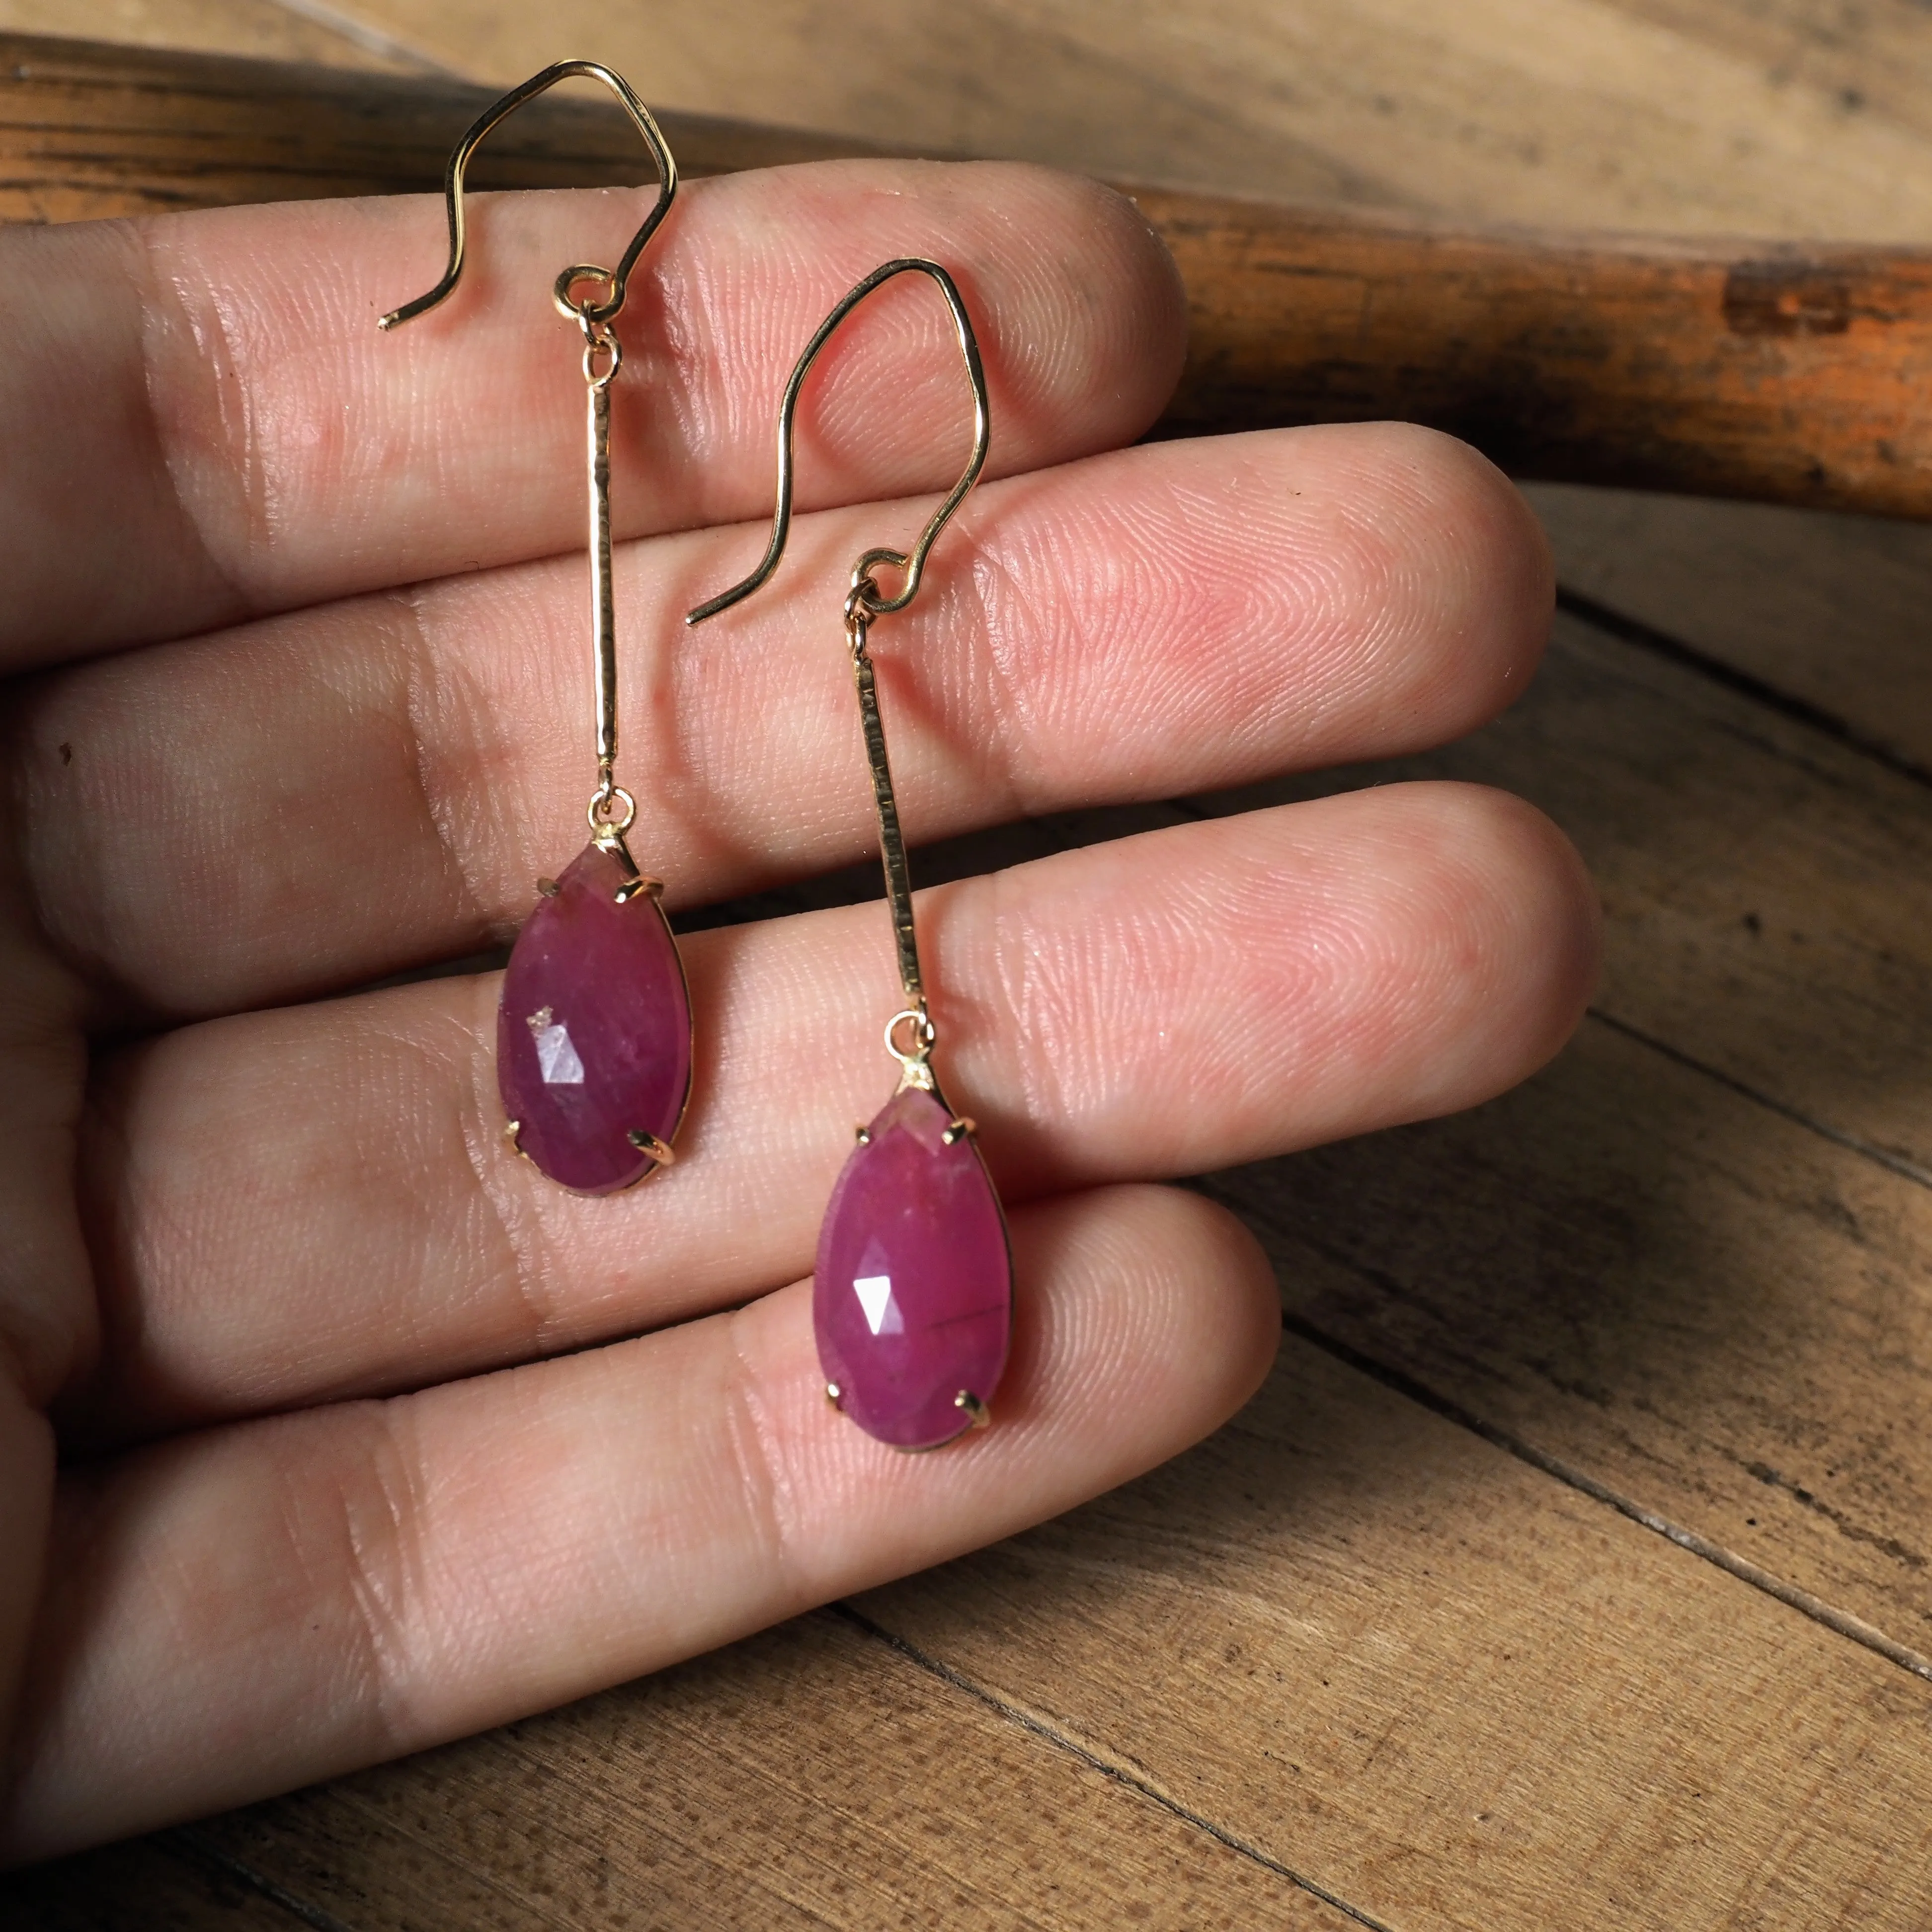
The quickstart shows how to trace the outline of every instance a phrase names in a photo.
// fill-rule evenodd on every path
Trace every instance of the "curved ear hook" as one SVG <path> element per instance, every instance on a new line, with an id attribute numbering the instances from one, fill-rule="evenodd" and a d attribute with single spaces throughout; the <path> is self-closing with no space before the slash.
<path id="1" fill-rule="evenodd" d="M 764 556 L 749 577 L 686 613 L 686 623 L 693 626 L 729 608 L 762 586 L 774 573 L 787 542 L 793 501 L 793 428 L 799 394 L 813 364 L 837 328 L 868 295 L 898 274 L 912 271 L 927 274 L 938 286 L 950 311 L 974 400 L 974 446 L 964 472 L 927 524 L 910 554 L 881 548 L 867 550 L 854 567 L 852 590 L 872 617 L 902 610 L 913 601 L 932 543 L 976 482 L 986 461 L 989 437 L 988 397 L 978 344 L 959 290 L 946 269 L 925 258 L 898 258 L 882 264 L 855 286 L 824 320 L 800 356 L 787 383 L 778 414 L 776 504 L 772 532 Z M 869 571 L 880 562 L 904 572 L 904 582 L 897 596 L 883 599 L 870 582 Z"/>
<path id="2" fill-rule="evenodd" d="M 450 248 L 448 266 L 440 281 L 430 291 L 379 319 L 378 327 L 386 331 L 413 319 L 440 304 L 455 287 L 462 271 L 465 250 L 464 172 L 472 154 L 490 131 L 516 110 L 565 79 L 582 76 L 597 80 L 614 93 L 646 142 L 660 177 L 658 195 L 614 271 L 592 265 L 573 265 L 559 274 L 553 297 L 560 312 L 592 329 L 606 326 L 624 306 L 628 275 L 644 249 L 671 208 L 680 181 L 676 163 L 650 110 L 622 77 L 599 62 L 573 59 L 551 65 L 496 101 L 476 119 L 452 154 L 444 178 Z M 568 291 L 579 280 L 602 281 L 610 288 L 608 298 L 602 303 L 572 302 Z"/>

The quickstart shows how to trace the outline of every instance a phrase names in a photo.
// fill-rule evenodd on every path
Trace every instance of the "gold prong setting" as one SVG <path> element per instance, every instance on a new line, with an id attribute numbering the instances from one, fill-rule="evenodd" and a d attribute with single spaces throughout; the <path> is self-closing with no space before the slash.
<path id="1" fill-rule="evenodd" d="M 677 1156 L 673 1147 L 644 1129 L 628 1130 L 626 1137 L 632 1145 L 648 1155 L 658 1166 L 667 1167 L 674 1164 Z"/>

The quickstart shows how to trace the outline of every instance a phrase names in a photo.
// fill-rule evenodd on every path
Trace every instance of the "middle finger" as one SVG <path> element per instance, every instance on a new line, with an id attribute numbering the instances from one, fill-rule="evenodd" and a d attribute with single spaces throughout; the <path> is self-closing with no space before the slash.
<path id="1" fill-rule="evenodd" d="M 1516 491 L 1465 446 L 1424 430 L 1385 425 L 1279 432 L 1131 450 L 991 485 L 970 506 L 921 603 L 874 636 L 908 836 L 928 839 L 1015 815 L 1225 786 L 1289 769 L 1414 750 L 1478 723 L 1523 688 L 1547 627 L 1551 593 L 1546 548 Z M 582 814 L 594 779 L 581 560 L 514 567 L 328 608 L 56 674 L 29 691 L 15 716 L 28 872 L 44 930 L 117 1009 L 186 1017 L 287 1000 L 469 951 L 506 937 L 529 908 L 536 876 L 559 872 L 587 836 Z M 701 631 L 684 632 L 682 610 L 742 572 L 758 547 L 746 529 L 650 539 L 621 554 L 622 778 L 640 801 L 632 849 L 676 905 L 837 866 L 870 848 L 872 811 L 838 613 L 850 556 L 916 527 L 917 511 L 903 505 L 830 511 L 801 521 L 773 589 Z"/>

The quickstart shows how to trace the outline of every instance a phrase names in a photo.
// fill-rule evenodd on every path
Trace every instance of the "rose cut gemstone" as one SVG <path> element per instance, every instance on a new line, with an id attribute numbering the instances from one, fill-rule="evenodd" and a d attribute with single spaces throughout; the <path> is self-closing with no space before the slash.
<path id="1" fill-rule="evenodd" d="M 1011 1328 L 1011 1264 L 1004 1218 L 989 1176 L 969 1136 L 944 1141 L 952 1115 L 932 1093 L 906 1088 L 875 1118 L 836 1183 L 821 1230 L 814 1284 L 814 1328 L 820 1365 L 844 1413 L 876 1438 L 904 1450 L 936 1448 L 972 1425 L 972 1412 L 958 1402 L 962 1392 L 989 1404 L 1006 1364 Z"/>
<path id="2" fill-rule="evenodd" d="M 618 855 L 592 843 L 562 874 L 554 894 L 542 898 L 516 940 L 503 980 L 498 1016 L 497 1064 L 500 1094 L 519 1148 L 549 1178 L 577 1192 L 601 1195 L 634 1184 L 657 1163 L 632 1137 L 634 1132 L 670 1144 L 688 1094 L 692 1055 L 688 995 L 674 940 L 656 898 L 640 892 L 620 904 L 616 895 L 631 876 Z"/>

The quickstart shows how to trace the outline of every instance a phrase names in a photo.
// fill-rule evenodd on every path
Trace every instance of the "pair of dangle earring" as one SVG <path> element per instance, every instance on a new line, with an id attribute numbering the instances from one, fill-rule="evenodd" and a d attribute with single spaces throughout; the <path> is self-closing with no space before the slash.
<path id="1" fill-rule="evenodd" d="M 602 1195 L 629 1187 L 674 1160 L 673 1143 L 688 1098 L 693 1058 L 689 998 L 680 957 L 661 905 L 662 883 L 640 872 L 626 842 L 637 812 L 634 797 L 615 781 L 618 728 L 610 507 L 610 386 L 622 364 L 622 346 L 612 325 L 625 302 L 629 273 L 670 209 L 679 185 L 676 165 L 650 111 L 619 75 L 598 63 L 572 60 L 550 67 L 491 105 L 454 150 L 445 178 L 450 247 L 446 272 L 432 290 L 380 320 L 388 331 L 437 306 L 457 285 L 464 259 L 464 175 L 470 155 L 490 130 L 518 106 L 568 77 L 596 78 L 614 92 L 649 147 L 660 178 L 658 196 L 614 269 L 574 264 L 556 277 L 552 298 L 584 335 L 597 782 L 587 807 L 590 842 L 556 878 L 538 880 L 538 903 L 517 938 L 504 976 L 498 1014 L 497 1072 L 509 1143 L 551 1179 L 578 1192 Z"/>
<path id="2" fill-rule="evenodd" d="M 843 615 L 871 775 L 904 1004 L 885 1024 L 885 1045 L 901 1070 L 893 1096 L 859 1138 L 835 1186 L 820 1232 L 814 1295 L 814 1329 L 829 1399 L 874 1437 L 905 1450 L 933 1448 L 986 1421 L 1011 1339 L 1012 1269 L 1004 1214 L 967 1119 L 947 1105 L 932 1065 L 938 1037 L 922 984 L 907 864 L 868 644 L 872 626 L 914 602 L 934 541 L 977 480 L 987 455 L 989 416 L 983 368 L 969 316 L 953 279 L 937 262 L 910 257 L 886 262 L 852 289 L 821 325 L 792 370 L 780 406 L 776 512 L 765 556 L 748 578 L 688 614 L 693 625 L 730 608 L 768 580 L 782 555 L 791 520 L 793 422 L 802 382 L 836 328 L 875 289 L 909 271 L 932 278 L 947 302 L 974 398 L 974 440 L 967 469 L 908 552 L 868 549 L 854 566 Z M 688 990 L 655 880 L 639 872 L 626 844 L 636 803 L 614 778 L 618 736 L 610 513 L 610 390 L 622 358 L 613 324 L 625 302 L 628 274 L 671 208 L 679 183 L 676 164 L 650 112 L 620 76 L 598 63 L 572 60 L 548 68 L 487 109 L 454 150 L 445 178 L 450 255 L 436 287 L 380 320 L 388 331 L 436 307 L 456 286 L 465 258 L 464 174 L 476 147 L 506 116 L 567 77 L 595 78 L 614 93 L 648 146 L 660 178 L 658 196 L 614 269 L 576 264 L 556 278 L 553 300 L 584 337 L 598 781 L 586 810 L 591 842 L 556 880 L 538 880 L 539 901 L 513 946 L 500 998 L 497 1066 L 508 1138 L 549 1178 L 583 1194 L 614 1192 L 668 1164 L 688 1096 L 693 1059 Z M 886 595 L 874 574 L 882 567 L 903 573 L 898 593 Z"/>
<path id="3" fill-rule="evenodd" d="M 1012 1263 L 1003 1212 L 968 1118 L 955 1112 L 942 1094 L 932 1062 L 938 1037 L 923 987 L 908 873 L 868 646 L 873 624 L 908 607 L 917 594 L 934 542 L 975 484 L 986 460 L 990 423 L 983 368 L 969 316 L 952 278 L 935 262 L 910 257 L 885 262 L 854 287 L 823 322 L 793 369 L 780 405 L 776 513 L 764 556 L 748 578 L 688 613 L 687 623 L 700 624 L 748 596 L 772 577 L 785 547 L 792 508 L 792 429 L 800 388 L 820 352 L 846 316 L 879 286 L 908 272 L 929 276 L 947 302 L 974 398 L 974 442 L 966 470 L 908 552 L 874 548 L 859 556 L 851 572 L 843 616 L 878 821 L 880 843 L 904 1003 L 884 1027 L 885 1047 L 901 1069 L 893 1096 L 858 1138 L 830 1196 L 819 1239 L 814 1287 L 814 1328 L 829 1400 L 872 1436 L 902 1450 L 932 1449 L 990 1420 L 989 1405 L 1005 1366 L 1012 1330 Z M 886 596 L 874 574 L 882 567 L 902 574 L 897 594 Z"/>

